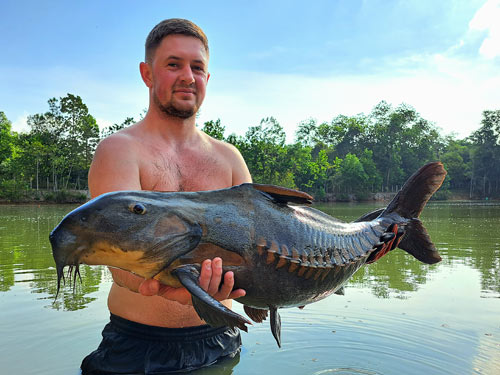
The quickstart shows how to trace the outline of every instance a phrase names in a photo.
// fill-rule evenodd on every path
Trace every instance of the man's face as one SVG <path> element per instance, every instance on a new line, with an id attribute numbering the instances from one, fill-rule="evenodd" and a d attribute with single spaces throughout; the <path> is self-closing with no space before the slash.
<path id="1" fill-rule="evenodd" d="M 193 37 L 181 35 L 169 35 L 162 40 L 149 64 L 151 71 L 151 84 L 146 83 L 151 88 L 153 102 L 161 111 L 171 116 L 182 118 L 189 118 L 196 114 L 204 99 L 209 75 L 207 70 L 208 64 L 208 55 L 201 41 Z"/>

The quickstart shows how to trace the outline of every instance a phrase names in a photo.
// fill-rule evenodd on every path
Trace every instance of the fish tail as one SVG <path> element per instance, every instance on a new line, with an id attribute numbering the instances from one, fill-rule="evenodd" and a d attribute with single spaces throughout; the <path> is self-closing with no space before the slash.
<path id="1" fill-rule="evenodd" d="M 446 172 L 441 162 L 433 162 L 424 166 L 411 176 L 382 213 L 381 212 L 380 217 L 390 217 L 399 216 L 403 218 L 404 226 L 404 230 L 401 237 L 394 246 L 402 249 L 424 263 L 431 264 L 439 262 L 441 258 L 426 229 L 423 225 L 419 218 L 422 211 L 428 201 L 431 197 L 441 186 L 446 176 Z"/>

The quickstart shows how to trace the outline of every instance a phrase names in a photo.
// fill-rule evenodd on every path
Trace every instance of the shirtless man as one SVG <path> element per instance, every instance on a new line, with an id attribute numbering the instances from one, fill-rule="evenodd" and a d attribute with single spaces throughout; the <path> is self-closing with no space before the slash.
<path id="1" fill-rule="evenodd" d="M 196 191 L 224 188 L 251 181 L 249 171 L 239 152 L 233 146 L 210 137 L 195 127 L 195 116 L 204 99 L 209 76 L 208 69 L 209 52 L 206 36 L 199 27 L 187 20 L 171 19 L 162 22 L 153 28 L 146 41 L 146 59 L 140 65 L 140 74 L 149 91 L 149 109 L 143 120 L 104 139 L 97 148 L 89 173 L 89 186 L 92 197 L 111 191 L 124 190 Z M 103 331 L 103 340 L 98 349 L 85 358 L 82 364 L 83 374 L 160 374 L 179 369 L 190 369 L 208 365 L 221 357 L 236 355 L 242 343 L 237 329 L 208 327 L 199 317 L 190 303 L 190 294 L 183 288 L 173 288 L 161 285 L 155 280 L 146 280 L 122 270 L 112 269 L 113 283 L 107 300 L 112 319 Z M 231 271 L 222 276 L 222 262 L 220 258 L 203 261 L 200 283 L 209 293 L 230 308 L 232 298 L 242 297 L 246 293 L 240 289 L 233 291 L 234 279 Z"/>

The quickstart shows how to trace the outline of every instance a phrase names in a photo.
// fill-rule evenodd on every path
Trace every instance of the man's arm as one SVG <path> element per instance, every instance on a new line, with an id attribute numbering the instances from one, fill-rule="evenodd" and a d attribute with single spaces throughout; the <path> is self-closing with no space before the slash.
<path id="1" fill-rule="evenodd" d="M 127 135 L 119 134 L 115 134 L 100 142 L 96 150 L 89 172 L 88 180 L 90 193 L 92 198 L 96 197 L 107 192 L 123 190 L 141 190 L 141 186 L 139 170 L 138 158 L 135 154 L 132 142 Z"/>
<path id="2" fill-rule="evenodd" d="M 250 173 L 246 164 L 242 156 L 236 147 L 232 145 L 228 145 L 233 156 L 232 158 L 233 164 L 233 168 L 232 181 L 233 185 L 238 185 L 244 183 L 251 183 L 252 179 Z"/>
<path id="3" fill-rule="evenodd" d="M 117 133 L 101 141 L 96 150 L 89 172 L 88 180 L 90 193 L 92 198 L 111 191 L 128 190 L 141 190 L 140 176 L 139 171 L 138 159 L 134 152 L 133 146 L 132 142 L 127 135 Z M 132 291 L 139 293 L 140 286 L 144 281 L 144 279 L 126 271 L 114 268 L 110 268 L 115 283 Z"/>

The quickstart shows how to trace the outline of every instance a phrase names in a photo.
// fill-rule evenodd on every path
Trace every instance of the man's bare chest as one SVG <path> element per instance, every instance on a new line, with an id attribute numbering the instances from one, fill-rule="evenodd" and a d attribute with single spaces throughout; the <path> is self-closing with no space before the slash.
<path id="1" fill-rule="evenodd" d="M 232 172 L 230 164 L 223 159 L 211 156 L 197 155 L 192 155 L 180 157 L 173 157 L 169 155 L 161 154 L 157 154 L 148 158 L 140 166 L 140 177 L 142 189 L 146 190 L 169 191 L 196 191 L 217 189 L 232 186 Z"/>

